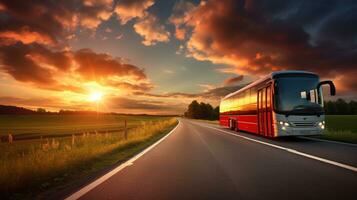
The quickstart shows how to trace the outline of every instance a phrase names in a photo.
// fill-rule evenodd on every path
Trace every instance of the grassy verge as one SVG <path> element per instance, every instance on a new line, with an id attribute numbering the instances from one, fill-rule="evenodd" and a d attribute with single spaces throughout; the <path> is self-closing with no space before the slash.
<path id="1" fill-rule="evenodd" d="M 40 198 L 48 195 L 51 191 L 55 191 L 59 188 L 68 187 L 74 184 L 78 180 L 88 175 L 105 167 L 127 159 L 154 142 L 164 135 L 178 123 L 174 118 L 155 122 L 147 122 L 135 128 L 131 129 L 128 133 L 128 137 L 125 141 L 123 134 L 118 133 L 91 135 L 85 135 L 78 137 L 68 138 L 64 138 L 57 140 L 38 141 L 34 142 L 22 142 L 11 144 L 1 144 L 0 149 L 2 153 L 0 157 L 0 194 L 5 198 Z"/>
<path id="2" fill-rule="evenodd" d="M 336 131 L 332 130 L 333 131 L 327 130 L 326 130 L 322 136 L 317 136 L 315 137 L 328 140 L 332 140 L 344 142 L 357 144 L 357 133 L 355 133 L 351 131 L 346 131 L 340 130 Z"/>
<path id="3" fill-rule="evenodd" d="M 5 136 L 9 134 L 20 137 L 25 136 L 40 136 L 47 137 L 65 134 L 70 134 L 88 132 L 95 130 L 99 132 L 102 131 L 114 132 L 124 128 L 124 121 L 127 120 L 127 127 L 131 128 L 141 124 L 142 122 L 151 121 L 158 121 L 170 118 L 169 117 L 153 116 L 134 116 L 126 115 L 104 114 L 94 115 L 78 114 L 76 115 L 0 115 L 0 136 Z"/>
<path id="4" fill-rule="evenodd" d="M 323 135 L 319 136 L 315 136 L 313 137 L 329 140 L 331 140 L 357 144 L 357 115 L 327 115 L 325 117 L 327 128 Z M 215 121 L 207 120 L 196 119 L 196 121 L 204 122 L 212 124 L 219 124 L 219 121 Z"/>
<path id="5" fill-rule="evenodd" d="M 322 136 L 317 136 L 317 138 L 325 139 L 328 140 L 332 140 L 350 143 L 354 143 L 357 144 L 357 115 L 328 115 L 325 117 L 327 128 L 327 129 Z"/>
<path id="6" fill-rule="evenodd" d="M 209 124 L 214 124 L 218 125 L 219 123 L 219 121 L 217 120 L 209 120 L 197 119 L 193 119 L 200 122 L 211 123 Z"/>

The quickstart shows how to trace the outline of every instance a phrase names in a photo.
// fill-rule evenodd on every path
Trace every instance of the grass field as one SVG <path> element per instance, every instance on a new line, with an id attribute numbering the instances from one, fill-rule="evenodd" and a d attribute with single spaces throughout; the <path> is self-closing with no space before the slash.
<path id="1" fill-rule="evenodd" d="M 43 136 L 46 137 L 62 135 L 70 135 L 76 133 L 91 132 L 95 131 L 102 132 L 104 131 L 113 132 L 122 130 L 124 126 L 124 121 L 127 120 L 127 126 L 129 129 L 147 121 L 155 121 L 164 119 L 168 117 L 146 116 L 137 116 L 115 115 L 0 115 L 0 136 L 11 134 L 17 136 L 18 138 L 35 137 Z"/>
<path id="2" fill-rule="evenodd" d="M 326 125 L 327 129 L 322 136 L 316 136 L 316 137 L 324 139 L 333 140 L 352 143 L 357 143 L 357 115 L 329 115 L 325 116 Z M 207 120 L 197 120 L 204 122 L 214 124 L 219 124 L 217 120 L 213 121 Z"/>
<path id="3" fill-rule="evenodd" d="M 357 115 L 328 115 L 325 117 L 326 121 L 327 129 L 333 131 L 350 131 L 357 134 Z"/>
<path id="4" fill-rule="evenodd" d="M 23 198 L 34 198 L 33 193 L 37 196 L 43 192 L 53 191 L 54 188 L 66 185 L 82 177 L 86 177 L 96 171 L 104 167 L 127 159 L 154 142 L 174 127 L 177 123 L 176 118 L 161 118 L 151 117 L 144 117 L 133 117 L 131 124 L 136 126 L 128 130 L 127 139 L 124 138 L 123 131 L 103 134 L 84 134 L 80 136 L 65 137 L 49 139 L 16 141 L 12 144 L 6 143 L 0 143 L 0 183 L 0 197 Z M 88 120 L 82 120 L 82 125 L 88 123 Z M 47 121 L 46 126 L 52 123 L 52 119 Z M 66 117 L 66 124 L 71 124 L 69 119 Z M 123 118 L 116 118 L 120 123 Z M 44 127 L 40 127 L 43 132 Z"/>
<path id="5" fill-rule="evenodd" d="M 316 136 L 318 137 L 324 139 L 340 141 L 344 142 L 355 143 L 357 144 L 357 115 L 327 115 L 325 118 L 326 122 L 326 125 L 327 129 L 322 136 Z"/>

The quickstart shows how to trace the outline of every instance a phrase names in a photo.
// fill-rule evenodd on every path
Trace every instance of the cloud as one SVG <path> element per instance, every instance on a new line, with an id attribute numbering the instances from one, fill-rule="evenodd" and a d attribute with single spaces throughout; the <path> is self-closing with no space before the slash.
<path id="1" fill-rule="evenodd" d="M 182 92 L 166 93 L 162 94 L 143 92 L 135 92 L 132 94 L 137 95 L 138 95 L 150 97 L 167 98 L 181 98 L 194 99 L 198 98 L 208 100 L 213 100 L 217 101 L 221 99 L 223 97 L 228 94 L 236 91 L 244 87 L 246 84 L 242 85 L 217 87 L 209 89 L 204 92 L 200 93 L 186 93 Z"/>
<path id="2" fill-rule="evenodd" d="M 357 29 L 355 25 L 357 21 L 357 2 L 351 2 L 347 5 L 337 1 L 327 4 L 322 1 L 305 2 L 287 1 L 257 1 L 253 0 L 247 1 L 238 1 L 230 0 L 212 1 L 208 0 L 196 5 L 182 5 L 187 3 L 179 2 L 175 7 L 170 21 L 175 25 L 177 31 L 185 29 L 187 41 L 185 45 L 187 50 L 187 56 L 200 60 L 207 60 L 217 64 L 226 64 L 232 67 L 235 73 L 254 75 L 262 75 L 275 70 L 296 69 L 316 72 L 327 78 L 336 78 L 341 74 L 345 74 L 345 80 L 353 80 L 348 74 L 354 74 L 357 68 L 357 58 L 356 54 L 357 42 Z M 351 89 L 356 89 L 353 84 L 344 84 Z"/>
<path id="3" fill-rule="evenodd" d="M 209 84 L 199 84 L 197 85 L 205 89 L 205 91 L 208 91 L 212 89 L 216 88 L 216 86 Z"/>
<path id="4" fill-rule="evenodd" d="M 176 38 L 180 40 L 184 40 L 188 31 L 189 31 L 186 26 L 186 24 L 190 19 L 191 17 L 192 16 L 186 13 L 191 13 L 195 9 L 195 5 L 192 3 L 188 1 L 179 0 L 175 5 L 173 9 L 173 12 L 170 18 L 169 19 L 170 23 L 171 23 L 175 25 L 175 34 Z"/>
<path id="5" fill-rule="evenodd" d="M 63 91 L 83 92 L 84 90 L 78 83 L 82 82 L 95 81 L 104 85 L 108 85 L 119 88 L 122 87 L 127 90 L 149 90 L 153 87 L 143 70 L 133 65 L 123 63 L 120 58 L 115 58 L 107 54 L 94 52 L 89 49 L 81 49 L 77 51 L 54 51 L 37 44 L 25 45 L 21 43 L 16 43 L 15 45 L 7 46 L 0 46 L 0 69 L 11 76 L 16 80 L 21 82 L 30 83 L 39 88 L 50 90 Z"/>
<path id="6" fill-rule="evenodd" d="M 121 24 L 123 25 L 125 24 L 132 19 L 137 18 L 142 18 L 147 15 L 147 14 L 146 10 L 154 4 L 154 0 L 121 0 L 116 4 L 115 9 L 115 13 L 116 13 Z"/>
<path id="7" fill-rule="evenodd" d="M 79 10 L 79 21 L 82 26 L 90 29 L 94 29 L 98 27 L 101 22 L 107 20 L 111 17 L 112 13 L 113 4 L 113 0 L 84 0 L 82 6 Z"/>
<path id="8" fill-rule="evenodd" d="M 141 19 L 136 23 L 134 25 L 134 29 L 138 34 L 144 38 L 143 44 L 147 46 L 155 45 L 158 42 L 168 42 L 169 40 L 170 34 L 165 28 L 165 26 L 160 24 L 159 19 L 155 16 L 151 14 L 148 14 L 147 16 Z"/>
<path id="9" fill-rule="evenodd" d="M 24 44 L 30 44 L 35 42 L 47 45 L 54 45 L 55 41 L 54 43 L 54 39 L 45 34 L 40 33 L 40 32 L 33 31 L 32 32 L 28 26 L 25 26 L 20 28 L 16 31 L 12 30 L 4 30 L 0 32 L 0 36 L 2 45 L 10 45 L 15 43 L 19 41 L 23 43 Z"/>
<path id="10" fill-rule="evenodd" d="M 4 46 L 0 47 L 0 55 L 1 69 L 10 75 L 15 79 L 22 82 L 31 82 L 40 85 L 51 85 L 56 83 L 54 78 L 54 74 L 57 71 L 65 71 L 69 69 L 70 65 L 70 59 L 68 53 L 64 51 L 60 52 L 53 52 L 41 46 L 36 44 L 32 45 L 24 45 L 20 43 L 15 44 L 17 45 L 8 46 Z"/>
<path id="11" fill-rule="evenodd" d="M 143 70 L 133 65 L 122 63 L 121 59 L 116 59 L 108 54 L 102 53 L 96 53 L 89 49 L 81 49 L 74 53 L 74 59 L 77 64 L 77 68 L 75 71 L 79 73 L 84 79 L 88 80 L 99 81 L 104 78 L 104 79 L 109 76 L 130 77 L 136 80 L 143 80 L 147 78 Z"/>
<path id="12" fill-rule="evenodd" d="M 109 33 L 113 32 L 114 31 L 110 28 L 106 28 L 104 31 L 104 32 Z"/>
<path id="13" fill-rule="evenodd" d="M 153 89 L 154 87 L 154 85 L 150 83 L 145 82 L 141 83 L 137 83 L 121 82 L 110 82 L 106 84 L 108 84 L 114 87 L 117 87 L 121 89 L 125 89 L 131 91 L 149 91 Z"/>
<path id="14" fill-rule="evenodd" d="M 237 76 L 228 78 L 225 80 L 224 81 L 224 85 L 232 85 L 238 83 L 243 80 L 244 76 L 242 75 Z"/>
<path id="15" fill-rule="evenodd" d="M 26 1 L 14 0 L 3 0 L 1 4 L 2 9 L 0 9 L 1 15 L 0 22 L 3 26 L 0 26 L 0 33 L 1 45 L 4 41 L 13 43 L 19 40 L 25 44 L 27 44 L 35 42 L 41 44 L 48 45 L 52 45 L 59 43 L 63 43 L 67 37 L 72 36 L 77 27 L 81 27 L 89 29 L 94 29 L 98 27 L 101 22 L 109 19 L 112 13 L 113 1 L 109 0 L 63 1 L 37 0 Z"/>
<path id="16" fill-rule="evenodd" d="M 163 73 L 168 74 L 174 74 L 175 72 L 174 71 L 169 69 L 165 69 L 164 71 L 163 69 Z"/>
<path id="17" fill-rule="evenodd" d="M 184 104 L 178 103 L 174 103 L 174 104 L 161 101 L 153 100 L 134 99 L 130 98 L 118 97 L 114 97 L 109 101 L 113 103 L 112 104 L 113 109 L 117 109 L 126 111 L 129 110 L 132 114 L 132 112 L 141 113 L 146 112 L 144 113 L 163 114 L 171 114 L 176 113 L 179 111 L 177 110 L 183 111 L 186 105 Z"/>
<path id="18" fill-rule="evenodd" d="M 120 34 L 116 36 L 115 39 L 119 40 L 123 38 L 123 34 Z"/>

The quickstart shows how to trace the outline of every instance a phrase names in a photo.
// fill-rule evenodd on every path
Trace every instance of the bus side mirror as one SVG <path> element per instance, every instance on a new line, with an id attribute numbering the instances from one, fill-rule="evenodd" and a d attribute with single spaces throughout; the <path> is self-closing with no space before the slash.
<path id="1" fill-rule="evenodd" d="M 318 91 L 322 85 L 329 85 L 330 87 L 330 95 L 333 96 L 336 94 L 336 90 L 335 86 L 332 81 L 328 80 L 326 81 L 321 81 L 317 86 Z"/>

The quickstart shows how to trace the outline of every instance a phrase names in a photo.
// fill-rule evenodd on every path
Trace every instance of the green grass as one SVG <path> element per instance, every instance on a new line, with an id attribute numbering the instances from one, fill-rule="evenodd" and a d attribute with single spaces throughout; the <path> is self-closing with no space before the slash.
<path id="1" fill-rule="evenodd" d="M 2 143 L 0 146 L 1 155 L 0 153 L 0 196 L 18 198 L 39 196 L 43 193 L 54 191 L 58 188 L 70 185 L 81 178 L 73 178 L 76 177 L 85 177 L 92 173 L 101 169 L 106 166 L 125 160 L 152 143 L 166 133 L 177 124 L 177 120 L 173 118 L 152 122 L 146 122 L 128 131 L 128 138 L 125 140 L 122 132 L 118 133 L 90 135 L 77 136 L 73 138 L 64 138 L 48 140 L 42 140 L 20 141 L 12 144 Z"/>
<path id="2" fill-rule="evenodd" d="M 146 121 L 156 121 L 168 118 L 167 117 L 145 116 L 108 115 L 0 115 L 0 136 L 11 134 L 22 137 L 43 136 L 50 136 L 62 134 L 66 134 L 81 133 L 91 131 L 115 131 L 122 130 L 124 126 L 124 122 L 126 119 L 128 128 L 134 127 Z"/>
<path id="3" fill-rule="evenodd" d="M 357 115 L 327 115 L 325 118 L 327 129 L 331 131 L 350 131 L 357 134 Z"/>
<path id="4" fill-rule="evenodd" d="M 322 136 L 316 136 L 316 137 L 329 140 L 342 141 L 342 142 L 355 143 L 357 144 L 357 115 L 326 115 L 325 117 L 326 125 L 327 129 Z M 213 124 L 216 124 L 220 123 L 218 121 L 202 120 L 198 120 L 196 121 L 200 121 Z"/>
<path id="5" fill-rule="evenodd" d="M 325 117 L 326 125 L 327 129 L 322 136 L 316 136 L 319 138 L 330 140 L 340 141 L 345 142 L 352 143 L 356 143 L 357 145 L 357 115 L 328 115 Z"/>

